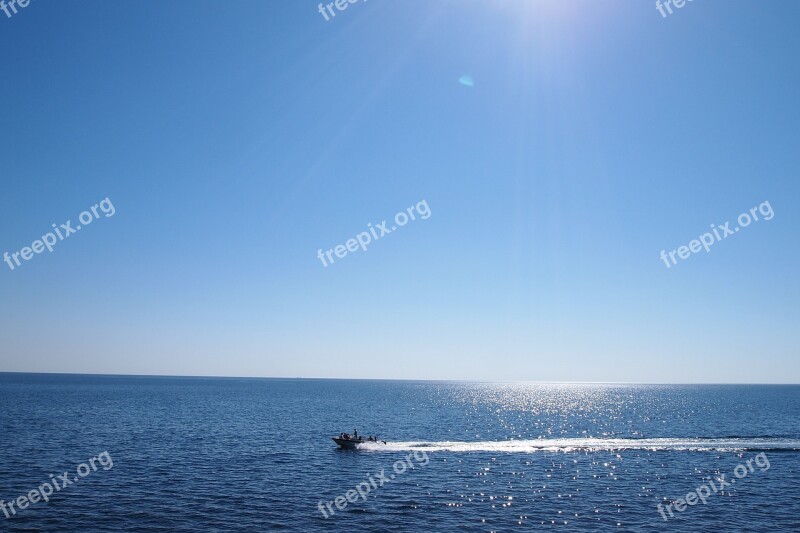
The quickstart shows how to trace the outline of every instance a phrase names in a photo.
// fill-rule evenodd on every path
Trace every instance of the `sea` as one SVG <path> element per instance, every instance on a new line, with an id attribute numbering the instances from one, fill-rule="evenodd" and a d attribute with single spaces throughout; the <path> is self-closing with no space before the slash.
<path id="1" fill-rule="evenodd" d="M 800 532 L 800 386 L 582 384 L 145 377 L 0 373 L 0 531 L 118 532 L 291 531 L 488 532 L 492 531 L 751 532 Z M 353 432 L 378 438 L 354 451 L 339 450 L 331 437 Z"/>

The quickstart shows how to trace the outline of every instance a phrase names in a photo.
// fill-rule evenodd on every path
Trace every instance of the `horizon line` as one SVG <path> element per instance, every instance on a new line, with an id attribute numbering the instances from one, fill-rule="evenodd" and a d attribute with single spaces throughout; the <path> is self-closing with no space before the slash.
<path id="1" fill-rule="evenodd" d="M 316 380 L 339 381 L 387 381 L 465 383 L 509 383 L 520 384 L 525 383 L 538 384 L 591 385 L 743 385 L 754 386 L 763 385 L 786 386 L 798 386 L 800 383 L 760 382 L 673 382 L 599 381 L 513 380 L 440 379 L 377 378 L 354 378 L 332 377 L 272 376 L 197 375 L 161 374 L 114 374 L 70 372 L 39 372 L 17 371 L 0 371 L 0 375 L 14 375 L 73 376 L 116 377 L 141 378 L 172 378 L 195 379 L 240 379 L 263 380 Z"/>

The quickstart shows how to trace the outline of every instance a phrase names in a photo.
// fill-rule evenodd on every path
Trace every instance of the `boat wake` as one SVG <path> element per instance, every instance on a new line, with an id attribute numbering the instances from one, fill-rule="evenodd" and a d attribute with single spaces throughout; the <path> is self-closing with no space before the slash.
<path id="1" fill-rule="evenodd" d="M 745 451 L 800 451 L 800 439 L 752 438 L 654 438 L 644 439 L 618 438 L 563 438 L 561 439 L 546 439 L 464 442 L 441 441 L 433 442 L 420 441 L 390 442 L 386 444 L 365 443 L 358 446 L 359 450 L 391 452 L 419 451 L 432 452 L 488 452 L 511 453 L 598 451 L 643 450 L 650 451 L 730 452 Z"/>

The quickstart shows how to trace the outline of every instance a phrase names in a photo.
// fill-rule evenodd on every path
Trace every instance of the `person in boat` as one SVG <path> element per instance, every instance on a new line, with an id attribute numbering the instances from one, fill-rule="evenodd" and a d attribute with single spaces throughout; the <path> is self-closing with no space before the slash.
<path id="1" fill-rule="evenodd" d="M 358 436 L 357 429 L 354 429 L 353 439 L 356 440 L 358 440 Z"/>

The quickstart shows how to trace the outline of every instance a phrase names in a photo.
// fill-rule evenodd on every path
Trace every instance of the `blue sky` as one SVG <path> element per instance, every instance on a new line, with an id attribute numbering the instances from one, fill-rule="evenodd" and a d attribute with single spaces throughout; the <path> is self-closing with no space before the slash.
<path id="1" fill-rule="evenodd" d="M 117 210 L 13 270 L 0 262 L 0 371 L 202 375 L 572 381 L 717 382 L 799 382 L 800 374 L 798 247 L 800 142 L 798 2 L 694 1 L 664 19 L 650 2 L 410 0 L 357 2 L 327 22 L 308 1 L 33 2 L 10 19 L 0 12 L 0 252 L 15 252 L 108 196 Z M 758 223 L 668 269 L 658 256 L 768 200 L 775 218 Z M 424 199 L 433 213 L 326 267 L 315 256 Z"/>

